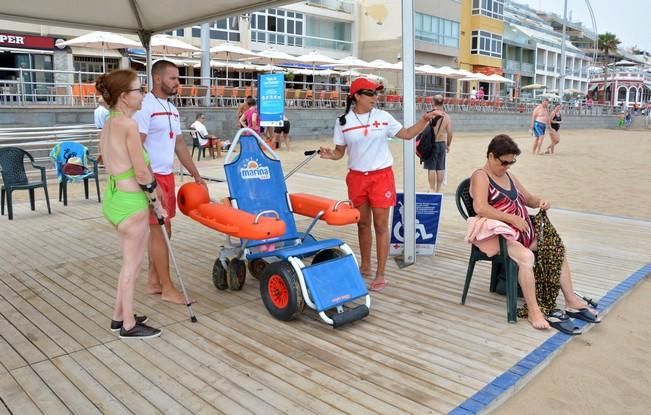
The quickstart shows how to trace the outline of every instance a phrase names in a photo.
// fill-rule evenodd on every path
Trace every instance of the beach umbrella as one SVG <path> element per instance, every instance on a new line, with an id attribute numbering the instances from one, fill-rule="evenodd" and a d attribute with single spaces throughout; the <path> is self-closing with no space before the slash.
<path id="1" fill-rule="evenodd" d="M 110 49 L 141 48 L 143 46 L 138 42 L 117 34 L 111 32 L 95 31 L 60 43 L 61 46 L 75 46 L 102 49 L 102 59 L 104 72 L 106 72 L 105 50 Z"/>
<path id="2" fill-rule="evenodd" d="M 249 50 L 232 44 L 228 42 L 226 42 L 210 49 L 211 57 L 222 60 L 226 60 L 226 83 L 228 83 L 229 67 L 234 67 L 228 64 L 231 60 L 235 60 L 257 56 L 255 52 Z"/>
<path id="3" fill-rule="evenodd" d="M 546 87 L 545 85 L 534 83 L 535 84 L 530 84 L 522 87 L 519 89 L 524 90 L 528 90 L 541 89 L 545 89 Z"/>
<path id="4" fill-rule="evenodd" d="M 376 60 L 369 62 L 368 61 L 369 68 L 371 68 L 389 71 L 402 71 L 402 63 L 400 62 L 394 63 L 390 63 L 381 59 L 376 59 Z"/>
<path id="5" fill-rule="evenodd" d="M 494 74 L 487 77 L 489 78 L 495 82 L 514 83 L 514 81 L 512 80 L 496 74 Z"/>
<path id="6" fill-rule="evenodd" d="M 318 76 L 316 73 L 316 64 L 333 64 L 337 63 L 337 60 L 328 56 L 319 53 L 313 50 L 310 53 L 293 58 L 297 62 L 306 63 L 312 65 L 312 76 Z M 314 81 L 312 85 L 313 94 L 312 95 L 313 105 L 316 99 L 316 95 L 314 92 Z"/>
<path id="7" fill-rule="evenodd" d="M 273 65 L 279 61 L 288 62 L 295 62 L 297 57 L 288 54 L 280 51 L 272 47 L 269 48 L 257 53 L 254 57 L 249 60 L 255 63 L 261 63 L 271 65 Z"/>
<path id="8" fill-rule="evenodd" d="M 177 38 L 166 35 L 154 35 L 151 39 L 150 47 L 152 52 L 153 53 L 165 56 L 169 54 L 171 55 L 175 55 L 186 52 L 201 52 L 201 49 L 182 41 Z"/>
<path id="9" fill-rule="evenodd" d="M 338 67 L 347 67 L 349 70 L 353 68 L 372 68 L 372 66 L 367 62 L 351 55 L 347 56 L 347 57 L 340 59 L 334 64 L 331 66 Z"/>

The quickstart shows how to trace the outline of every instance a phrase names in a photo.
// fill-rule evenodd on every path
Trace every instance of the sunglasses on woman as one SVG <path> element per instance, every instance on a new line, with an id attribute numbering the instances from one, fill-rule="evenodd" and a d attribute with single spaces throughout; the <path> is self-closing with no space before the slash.
<path id="1" fill-rule="evenodd" d="M 366 95 L 364 96 L 372 97 L 377 95 L 377 91 L 371 90 L 361 90 L 357 92 L 357 94 Z"/>
<path id="2" fill-rule="evenodd" d="M 510 160 L 512 161 L 507 160 L 503 160 L 499 157 L 496 157 L 496 158 L 501 164 L 501 166 L 505 167 L 510 166 L 516 163 L 517 161 L 516 159 Z"/>
<path id="3" fill-rule="evenodd" d="M 144 86 L 140 86 L 142 87 L 129 89 L 128 88 L 127 92 L 131 92 L 138 91 L 144 94 L 145 92 L 146 94 L 146 88 Z"/>

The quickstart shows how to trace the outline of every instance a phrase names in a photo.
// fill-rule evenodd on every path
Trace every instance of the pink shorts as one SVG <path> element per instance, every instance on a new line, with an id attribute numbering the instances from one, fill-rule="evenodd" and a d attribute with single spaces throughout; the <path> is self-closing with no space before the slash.
<path id="1" fill-rule="evenodd" d="M 158 185 L 161 189 L 163 194 L 162 204 L 167 213 L 166 223 L 176 215 L 176 201 L 175 184 L 174 173 L 169 174 L 154 174 Z M 150 217 L 149 221 L 150 225 L 158 225 L 158 221 L 152 209 L 150 209 Z"/>
<path id="2" fill-rule="evenodd" d="M 373 171 L 365 172 L 350 170 L 346 177 L 346 181 L 348 189 L 348 197 L 352 201 L 354 206 L 358 207 L 368 202 L 372 208 L 388 208 L 396 205 L 396 194 L 395 181 L 392 167 L 388 167 L 383 169 Z"/>

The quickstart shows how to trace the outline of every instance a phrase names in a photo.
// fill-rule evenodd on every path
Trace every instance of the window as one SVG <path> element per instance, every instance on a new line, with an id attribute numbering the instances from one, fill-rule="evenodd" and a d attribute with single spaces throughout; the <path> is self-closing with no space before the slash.
<path id="1" fill-rule="evenodd" d="M 493 18 L 499 20 L 503 20 L 503 16 L 504 0 L 473 0 L 472 5 L 472 15 L 482 15 Z"/>
<path id="2" fill-rule="evenodd" d="M 477 30 L 472 31 L 471 44 L 471 54 L 482 55 L 500 58 L 502 57 L 502 36 L 485 31 Z"/>
<path id="3" fill-rule="evenodd" d="M 209 26 L 210 38 L 219 40 L 239 42 L 240 40 L 239 25 L 239 17 L 231 17 L 229 18 L 221 19 L 211 23 Z M 192 37 L 201 37 L 201 30 L 200 26 L 192 26 Z"/>
<path id="4" fill-rule="evenodd" d="M 75 71 L 81 71 L 81 82 L 94 82 L 98 73 L 104 73 L 103 57 L 74 56 L 73 61 Z M 106 73 L 119 68 L 119 58 L 105 58 L 106 66 Z M 77 75 L 74 79 L 77 80 Z M 93 72 L 91 73 L 84 73 L 86 72 Z"/>
<path id="5" fill-rule="evenodd" d="M 184 35 L 184 30 L 182 27 L 181 29 L 177 29 L 172 31 L 166 32 L 164 33 L 171 36 L 183 37 Z"/>
<path id="6" fill-rule="evenodd" d="M 278 44 L 303 47 L 303 14 L 291 12 L 280 9 L 269 9 L 251 14 L 251 40 L 255 42 L 274 44 Z"/>
<path id="7" fill-rule="evenodd" d="M 459 23 L 441 18 L 420 13 L 416 13 L 415 20 L 415 37 L 420 40 L 450 47 L 458 48 L 459 38 Z"/>

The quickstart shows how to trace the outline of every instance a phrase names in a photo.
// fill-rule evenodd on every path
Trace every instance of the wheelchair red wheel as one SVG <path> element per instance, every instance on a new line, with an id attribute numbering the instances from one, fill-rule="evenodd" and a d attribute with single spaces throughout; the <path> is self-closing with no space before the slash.
<path id="1" fill-rule="evenodd" d="M 264 304 L 268 311 L 276 318 L 280 320 L 287 321 L 295 319 L 303 310 L 304 306 L 304 302 L 298 277 L 293 267 L 287 262 L 282 261 L 267 265 L 262 273 L 260 288 L 261 296 Z"/>
<path id="2" fill-rule="evenodd" d="M 219 257 L 215 261 L 212 274 L 213 282 L 214 286 L 219 290 L 224 290 L 228 288 L 228 283 L 227 279 L 226 270 L 223 265 Z M 226 258 L 226 264 L 228 267 L 230 261 Z"/>
<path id="3" fill-rule="evenodd" d="M 245 262 L 237 258 L 230 259 L 230 262 L 228 268 L 228 276 L 227 274 L 229 288 L 234 291 L 238 291 L 242 289 L 244 285 L 246 277 L 246 266 Z"/>

